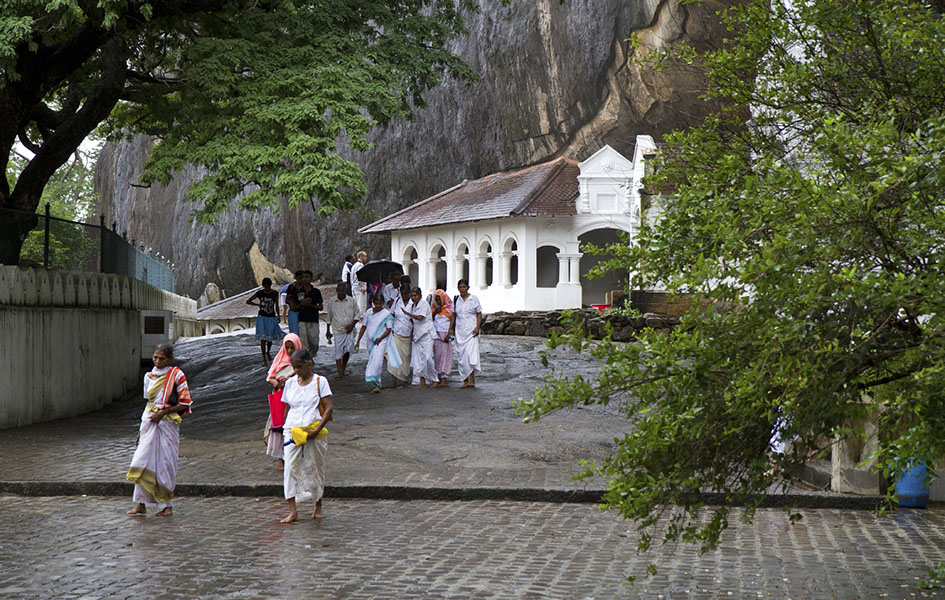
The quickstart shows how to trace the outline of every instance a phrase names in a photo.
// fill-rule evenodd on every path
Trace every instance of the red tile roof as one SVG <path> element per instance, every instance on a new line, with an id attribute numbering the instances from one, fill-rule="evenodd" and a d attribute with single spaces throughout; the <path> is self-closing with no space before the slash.
<path id="1" fill-rule="evenodd" d="M 575 201 L 579 192 L 577 176 L 580 172 L 577 162 L 567 158 L 559 158 L 548 162 L 514 171 L 501 172 L 472 181 L 462 183 L 359 229 L 359 233 L 378 233 L 456 223 L 486 220 L 514 216 L 563 216 L 576 214 Z"/>

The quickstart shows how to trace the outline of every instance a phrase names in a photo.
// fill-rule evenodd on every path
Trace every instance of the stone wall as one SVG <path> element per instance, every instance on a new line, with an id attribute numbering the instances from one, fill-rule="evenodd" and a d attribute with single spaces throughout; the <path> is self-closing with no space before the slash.
<path id="1" fill-rule="evenodd" d="M 0 428 L 14 427 L 86 413 L 102 407 L 140 386 L 141 343 L 142 335 L 139 311 L 148 309 L 167 310 L 173 313 L 175 334 L 192 335 L 191 330 L 196 324 L 196 302 L 127 277 L 92 273 L 78 273 L 0 266 L 0 423 Z"/>
<path id="2" fill-rule="evenodd" d="M 610 316 L 593 309 L 585 309 L 572 312 L 582 319 L 584 330 L 594 339 L 602 339 L 606 332 L 606 325 L 608 321 L 613 329 L 612 340 L 617 341 L 629 341 L 636 338 L 643 329 L 651 329 L 660 333 L 667 333 L 680 322 L 677 317 L 647 313 L 640 317 L 632 317 L 615 315 Z M 485 315 L 482 326 L 482 334 L 519 335 L 545 337 L 552 333 L 562 333 L 566 328 L 560 321 L 564 311 L 522 311 L 514 313 L 500 312 Z"/>

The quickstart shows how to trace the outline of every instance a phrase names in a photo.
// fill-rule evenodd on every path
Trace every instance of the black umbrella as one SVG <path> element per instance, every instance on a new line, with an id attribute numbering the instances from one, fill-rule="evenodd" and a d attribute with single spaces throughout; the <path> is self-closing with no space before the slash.
<path id="1" fill-rule="evenodd" d="M 400 263 L 389 260 L 375 260 L 367 263 L 357 272 L 357 276 L 358 280 L 373 284 L 378 284 L 383 283 L 389 273 L 396 272 L 403 274 L 403 267 Z"/>

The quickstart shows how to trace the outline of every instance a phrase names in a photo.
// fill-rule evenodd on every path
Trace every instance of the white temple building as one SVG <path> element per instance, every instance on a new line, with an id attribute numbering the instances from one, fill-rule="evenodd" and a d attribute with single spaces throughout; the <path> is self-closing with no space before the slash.
<path id="1" fill-rule="evenodd" d="M 583 244 L 602 245 L 618 241 L 618 231 L 628 232 L 631 244 L 639 229 L 641 216 L 646 213 L 640 192 L 645 169 L 644 156 L 655 154 L 657 147 L 650 136 L 637 136 L 632 162 L 607 145 L 580 164 L 565 157 L 514 171 L 502 172 L 462 183 L 359 229 L 359 233 L 389 233 L 391 237 L 391 259 L 402 263 L 412 282 L 426 293 L 442 287 L 452 296 L 460 279 L 469 280 L 471 292 L 479 297 L 485 312 L 579 308 L 583 305 L 605 304 L 608 291 L 626 289 L 627 274 L 612 273 L 603 278 L 587 279 L 586 274 L 601 258 L 580 252 Z"/>

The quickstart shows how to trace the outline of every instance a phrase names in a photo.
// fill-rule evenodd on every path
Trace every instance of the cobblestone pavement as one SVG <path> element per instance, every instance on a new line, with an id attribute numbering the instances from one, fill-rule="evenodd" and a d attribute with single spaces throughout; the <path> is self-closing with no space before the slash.
<path id="1" fill-rule="evenodd" d="M 125 516 L 132 490 L 124 480 L 143 403 L 135 396 L 86 416 L 0 431 L 0 492 L 20 490 L 24 495 L 0 494 L 0 598 L 295 598 L 677 598 L 945 598 L 943 590 L 920 591 L 915 584 L 945 556 L 945 506 L 876 515 L 863 510 L 803 509 L 804 520 L 792 526 L 781 509 L 761 509 L 750 526 L 741 523 L 736 512 L 719 550 L 699 557 L 693 546 L 681 545 L 637 557 L 634 525 L 589 503 L 567 503 L 569 493 L 598 494 L 604 483 L 571 481 L 580 461 L 605 458 L 627 425 L 616 406 L 581 408 L 525 425 L 515 411 L 514 400 L 529 397 L 542 381 L 538 339 L 483 337 L 484 372 L 476 389 L 399 390 L 370 395 L 362 379 L 364 352 L 352 358 L 351 377 L 331 380 L 337 415 L 330 428 L 325 521 L 282 525 L 281 475 L 263 452 L 262 428 L 267 412 L 265 375 L 251 334 L 187 340 L 177 346 L 197 403 L 182 427 L 178 498 L 171 518 Z M 593 364 L 583 357 L 562 356 L 553 364 L 571 373 L 593 374 Z M 622 583 L 627 576 L 641 573 L 649 562 L 662 563 L 660 573 L 629 588 Z M 318 372 L 331 376 L 334 364 L 328 347 L 316 359 Z M 808 494 L 798 505 L 812 507 L 824 498 L 837 507 L 837 494 Z M 516 497 L 560 502 L 503 501 L 506 491 L 539 492 Z M 429 500 L 445 489 L 466 501 Z M 368 486 L 398 488 L 403 495 L 367 492 Z"/>
<path id="2" fill-rule="evenodd" d="M 288 526 L 277 523 L 285 510 L 284 503 L 272 498 L 181 498 L 172 518 L 125 516 L 128 499 L 93 497 L 20 497 L 0 495 L 0 597 L 10 600 L 40 598 L 74 599 L 283 598 L 571 598 L 775 598 L 779 599 L 944 598 L 945 589 L 919 590 L 917 584 L 932 564 L 945 559 L 945 510 L 903 511 L 882 517 L 860 510 L 802 510 L 803 520 L 793 525 L 781 509 L 762 509 L 751 525 L 743 525 L 736 514 L 719 550 L 699 557 L 693 547 L 682 545 L 639 557 L 634 551 L 637 535 L 629 523 L 592 505 L 490 501 L 452 502 L 422 501 L 325 501 L 326 519 L 317 523 L 307 518 Z M 624 586 L 624 577 L 639 573 L 650 560 L 662 563 L 657 576 Z"/>

